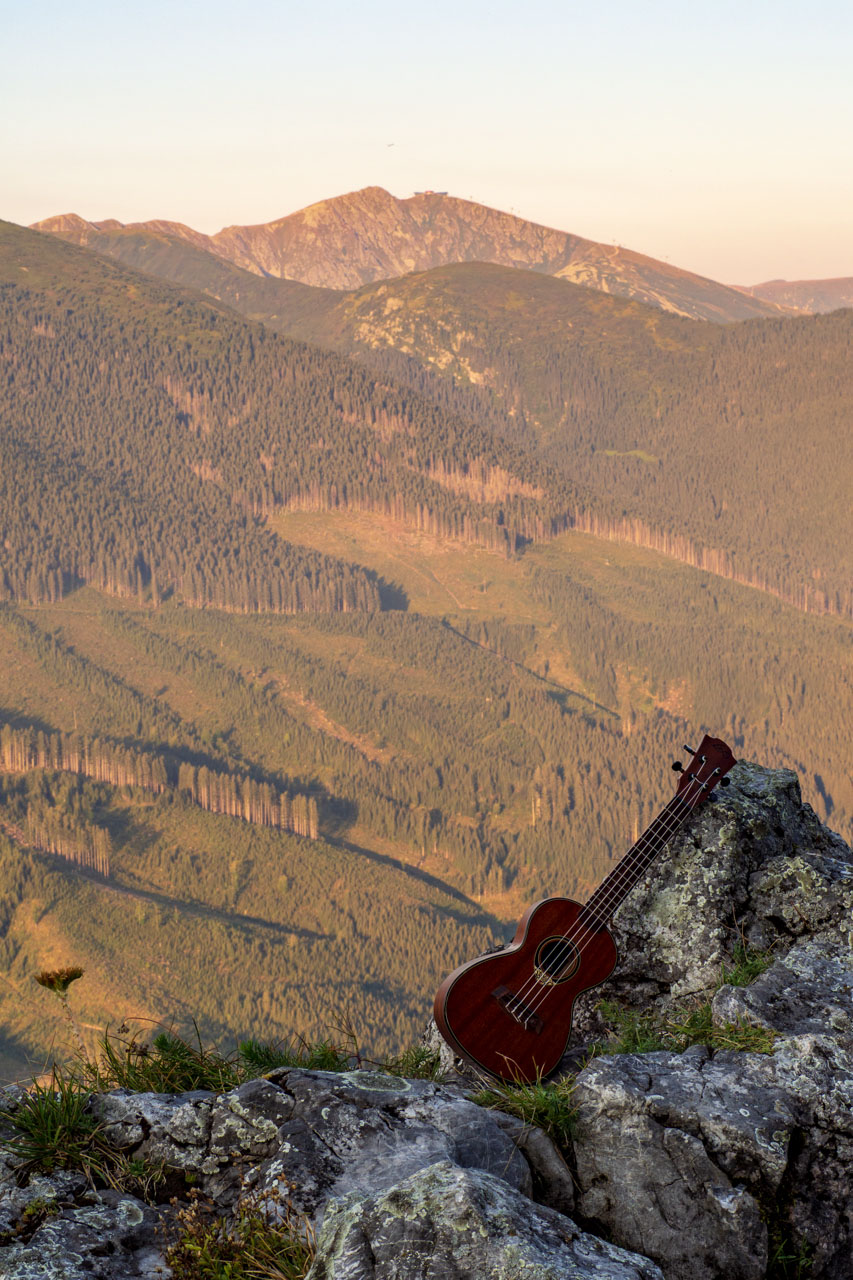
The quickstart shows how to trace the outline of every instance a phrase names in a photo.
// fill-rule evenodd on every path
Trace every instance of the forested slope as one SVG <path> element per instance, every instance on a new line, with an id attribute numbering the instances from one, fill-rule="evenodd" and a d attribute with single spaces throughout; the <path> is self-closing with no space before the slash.
<path id="1" fill-rule="evenodd" d="M 780 593 L 803 608 L 853 612 L 853 523 L 848 495 L 853 487 L 853 454 L 846 424 L 853 383 L 853 312 L 717 326 L 685 319 L 540 274 L 480 263 L 449 265 L 344 293 L 255 276 L 188 243 L 140 229 L 119 228 L 99 233 L 91 245 L 150 271 L 204 290 L 272 328 L 355 356 L 395 385 L 407 386 L 449 415 L 480 423 L 492 435 L 536 452 L 540 465 L 538 516 L 532 519 L 530 503 L 515 524 L 524 537 L 543 537 L 572 525 L 657 547 L 693 563 Z"/>
<path id="2" fill-rule="evenodd" d="M 521 439 L 535 443 L 542 457 L 564 480 L 594 495 L 590 506 L 617 523 L 623 516 L 713 551 L 725 572 L 774 586 L 793 598 L 849 613 L 853 610 L 853 442 L 849 429 L 849 407 L 853 393 L 853 310 L 822 316 L 748 321 L 724 326 L 701 324 L 530 273 L 479 264 L 449 267 L 364 288 L 342 300 L 336 310 L 294 320 L 293 331 L 373 360 L 384 351 L 417 362 L 428 372 L 422 382 L 411 372 L 412 383 L 427 391 L 438 373 L 464 387 L 473 385 L 495 397 Z M 399 359 L 390 365 L 402 377 Z"/>
<path id="3" fill-rule="evenodd" d="M 495 446 L 490 431 L 356 368 L 353 363 L 248 325 L 226 310 L 51 239 L 6 225 L 0 243 L 0 359 L 5 373 L 0 400 L 4 458 L 0 510 L 5 535 L 0 552 L 0 597 L 54 600 L 79 582 L 94 583 L 117 595 L 159 598 L 176 589 L 186 601 L 249 612 L 378 607 L 379 586 L 356 567 L 327 561 L 271 538 L 260 517 L 283 505 L 359 503 L 404 511 L 409 519 L 512 550 L 518 537 L 513 528 L 541 493 L 537 463 L 509 443 Z"/>
<path id="4" fill-rule="evenodd" d="M 650 510 L 674 534 L 719 530 L 794 575 L 818 542 L 798 544 L 804 512 L 785 522 L 781 500 L 735 520 L 714 488 L 719 514 L 703 525 L 710 462 L 722 457 L 721 477 L 761 504 L 761 438 L 780 395 L 808 385 L 799 353 L 813 355 L 816 428 L 800 409 L 800 456 L 821 453 L 836 430 L 835 477 L 812 518 L 825 532 L 844 473 L 845 316 L 820 318 L 805 348 L 793 329 L 756 327 L 768 369 L 766 404 L 747 377 L 754 329 L 697 327 L 593 294 L 520 273 L 476 269 L 481 311 L 434 344 L 431 292 L 470 287 L 466 273 L 388 286 L 427 291 L 412 353 L 358 340 L 365 366 L 247 323 L 223 307 L 37 234 L 6 228 L 0 238 L 2 455 L 0 524 L 0 947 L 12 980 L 0 992 L 7 1069 L 50 1046 L 50 1007 L 34 1003 L 31 973 L 53 964 L 82 963 L 90 978 L 79 986 L 82 1016 L 94 1026 L 132 1014 L 198 1016 L 204 1034 L 269 1036 L 319 1029 L 332 1006 L 346 1005 L 370 1045 L 393 1049 L 417 1034 L 442 974 L 493 941 L 533 898 L 554 891 L 585 896 L 672 792 L 671 758 L 703 728 L 729 739 L 736 754 L 796 768 L 817 811 L 849 837 L 853 815 L 849 762 L 853 630 L 843 618 L 808 616 L 769 596 L 656 555 L 560 528 Z M 694 372 L 709 355 L 730 374 L 728 418 L 674 448 Z M 556 316 L 517 283 L 533 280 L 573 301 L 563 327 L 581 335 L 565 372 Z M 813 499 L 814 481 L 794 475 L 792 441 L 780 446 L 792 509 Z M 748 399 L 765 416 L 737 418 L 734 405 Z M 791 335 L 790 369 L 773 366 Z M 334 341 L 352 343 L 341 311 Z M 534 411 L 524 398 L 553 387 Z M 558 454 L 562 430 L 574 451 Z"/>

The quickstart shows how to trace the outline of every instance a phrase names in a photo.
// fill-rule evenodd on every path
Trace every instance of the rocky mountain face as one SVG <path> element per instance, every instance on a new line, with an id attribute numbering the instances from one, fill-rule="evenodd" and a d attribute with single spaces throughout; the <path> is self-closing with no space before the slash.
<path id="1" fill-rule="evenodd" d="M 842 308 L 853 307 L 853 277 L 835 279 L 796 281 L 775 280 L 744 288 L 744 292 L 754 297 L 801 313 L 812 314 L 826 313 Z"/>
<path id="2" fill-rule="evenodd" d="M 763 1028 L 768 1040 L 762 1052 L 694 1046 L 685 1052 L 573 1053 L 567 1061 L 576 1111 L 575 1134 L 559 1150 L 541 1130 L 471 1101 L 471 1079 L 446 1055 L 447 1083 L 407 1080 L 378 1071 L 320 1072 L 281 1067 L 228 1093 L 141 1094 L 119 1091 L 93 1096 L 88 1107 L 114 1146 L 142 1160 L 165 1162 L 174 1171 L 170 1193 L 192 1181 L 229 1218 L 245 1200 L 289 1187 L 294 1208 L 315 1222 L 318 1246 L 308 1280 L 544 1280 L 567 1276 L 639 1280 L 752 1280 L 805 1273 L 815 1280 L 848 1280 L 853 1274 L 850 1174 L 853 1158 L 853 852 L 801 803 L 796 775 L 740 764 L 731 775 L 733 786 L 673 840 L 666 865 L 652 870 L 614 919 L 621 962 L 611 983 L 588 997 L 577 1018 L 580 1040 L 596 1036 L 602 995 L 646 1014 L 704 1000 L 715 1028 Z M 153 1233 L 173 1210 L 114 1190 L 92 1188 L 75 1172 L 34 1175 L 7 1151 L 0 1203 L 0 1272 L 10 1280 L 140 1277 L 161 1274 L 163 1239 Z M 735 986 L 720 969 L 738 940 L 767 952 L 771 964 L 749 985 Z M 6 1123 L 25 1102 L 19 1088 L 1 1094 Z"/>
<path id="3" fill-rule="evenodd" d="M 112 220 L 92 224 L 71 213 L 35 223 L 34 228 L 104 252 L 121 253 L 124 232 L 145 232 L 183 242 L 209 252 L 252 273 L 341 290 L 457 262 L 489 262 L 537 271 L 595 289 L 641 301 L 679 315 L 721 322 L 782 313 L 774 303 L 623 248 L 595 242 L 468 201 L 442 194 L 422 193 L 400 201 L 382 188 L 373 187 L 324 201 L 267 224 L 227 227 L 209 238 L 179 223 L 158 220 L 124 226 Z"/>

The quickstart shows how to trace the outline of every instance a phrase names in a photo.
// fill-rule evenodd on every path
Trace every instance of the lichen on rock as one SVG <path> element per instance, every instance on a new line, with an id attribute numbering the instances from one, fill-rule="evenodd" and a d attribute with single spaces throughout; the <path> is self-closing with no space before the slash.
<path id="1" fill-rule="evenodd" d="M 513 1194 L 502 1180 L 480 1170 L 462 1169 L 447 1161 L 435 1163 L 376 1195 L 355 1192 L 330 1206 L 318 1242 L 317 1255 L 307 1280 L 459 1280 L 460 1276 L 487 1280 L 593 1280 L 664 1280 L 661 1271 L 647 1260 L 581 1231 L 565 1216 Z"/>

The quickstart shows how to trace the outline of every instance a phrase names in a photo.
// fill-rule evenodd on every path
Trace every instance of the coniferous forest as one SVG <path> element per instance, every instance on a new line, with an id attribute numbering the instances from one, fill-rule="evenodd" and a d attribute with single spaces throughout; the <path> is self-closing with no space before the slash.
<path id="1" fill-rule="evenodd" d="M 817 812 L 850 839 L 853 823 L 848 741 L 852 708 L 848 541 L 828 536 L 848 466 L 840 430 L 851 314 L 704 327 L 564 285 L 581 339 L 548 340 L 533 327 L 522 342 L 497 323 L 494 296 L 478 294 L 482 329 L 470 319 L 443 372 L 435 372 L 435 309 L 424 303 L 421 347 L 346 341 L 316 346 L 246 320 L 220 303 L 4 223 L 0 247 L 0 947 L 9 982 L 0 995 L 0 1070 L 9 1077 L 50 1044 L 52 1009 L 33 996 L 31 974 L 54 963 L 80 963 L 88 972 L 78 997 L 91 1026 L 177 1010 L 223 1041 L 320 1030 L 344 1011 L 371 1049 L 397 1048 L 420 1031 L 435 987 L 446 971 L 505 936 L 528 902 L 552 891 L 585 896 L 671 795 L 670 761 L 704 729 L 727 738 L 736 754 L 796 769 Z M 813 536 L 801 532 L 832 439 L 834 474 Z M 775 477 L 766 485 L 762 449 L 775 440 Z M 796 537 L 780 544 L 788 495 Z M 677 466 L 678 440 L 696 465 Z"/>
<path id="2" fill-rule="evenodd" d="M 479 262 L 457 263 L 340 293 L 287 280 L 264 279 L 169 236 L 124 229 L 99 235 L 98 250 L 221 299 L 275 331 L 334 348 L 390 381 L 413 390 L 451 414 L 486 424 L 503 447 L 525 443 L 549 469 L 536 521 L 522 521 L 525 536 L 541 537 L 576 526 L 650 546 L 717 573 L 774 591 L 805 609 L 851 614 L 853 457 L 848 430 L 853 312 L 719 324 L 695 321 L 542 274 Z"/>

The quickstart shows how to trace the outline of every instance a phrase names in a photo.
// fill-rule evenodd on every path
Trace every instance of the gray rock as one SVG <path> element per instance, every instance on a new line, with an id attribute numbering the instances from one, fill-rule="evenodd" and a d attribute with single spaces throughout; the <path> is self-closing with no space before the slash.
<path id="1" fill-rule="evenodd" d="M 243 1174 L 262 1189 L 284 1183 L 295 1186 L 298 1208 L 315 1215 L 330 1195 L 370 1187 L 379 1190 L 438 1160 L 450 1159 L 463 1167 L 478 1167 L 494 1173 L 525 1194 L 532 1188 L 529 1166 L 492 1115 L 467 1100 L 459 1089 L 367 1071 L 336 1073 L 284 1068 L 218 1097 L 202 1091 L 178 1095 L 113 1093 L 93 1097 L 90 1110 L 104 1123 L 106 1135 L 118 1146 L 139 1157 L 197 1176 L 204 1191 L 225 1208 L 237 1198 Z"/>
<path id="2" fill-rule="evenodd" d="M 25 1094 L 25 1090 L 20 1085 L 11 1084 L 0 1088 L 0 1142 L 9 1140 L 14 1134 L 14 1130 L 8 1118 L 18 1109 Z M 4 1183 L 10 1184 L 14 1179 L 17 1163 L 7 1149 L 0 1148 L 0 1186 Z M 2 1224 L 2 1206 L 0 1204 L 0 1224 Z M 4 1229 L 0 1226 L 0 1233 Z"/>
<path id="3" fill-rule="evenodd" d="M 153 1209 L 131 1196 L 107 1190 L 82 1194 L 73 1205 L 60 1207 L 39 1225 L 29 1240 L 22 1240 L 0 1249 L 0 1272 L 5 1280 L 80 1280 L 84 1276 L 99 1280 L 139 1280 L 164 1273 L 165 1261 L 154 1240 L 158 1216 Z"/>
<path id="4" fill-rule="evenodd" d="M 785 1236 L 796 1245 L 806 1241 L 812 1253 L 810 1276 L 846 1280 L 853 1276 L 853 1082 L 853 1053 L 829 1036 L 804 1035 L 782 1041 L 771 1058 L 777 1083 L 784 1090 L 797 1123 L 789 1148 L 789 1163 L 783 1187 L 784 1195 L 776 1210 Z"/>
<path id="5" fill-rule="evenodd" d="M 458 1090 L 427 1081 L 407 1080 L 377 1072 L 356 1071 L 340 1074 L 287 1069 L 271 1074 L 293 1100 L 291 1118 L 279 1129 L 279 1151 L 259 1168 L 257 1185 L 262 1189 L 291 1185 L 297 1209 L 320 1218 L 327 1198 L 352 1192 L 378 1192 L 435 1162 L 450 1160 L 461 1167 L 485 1169 L 525 1195 L 532 1191 L 531 1169 L 492 1114 L 470 1103 Z"/>
<path id="6" fill-rule="evenodd" d="M 4 1116 L 12 1113 L 19 1108 L 26 1092 L 22 1086 L 15 1084 L 9 1084 L 0 1088 L 0 1123 Z"/>
<path id="7" fill-rule="evenodd" d="M 573 1213 L 575 1206 L 575 1186 L 571 1171 L 564 1157 L 549 1136 L 542 1130 L 514 1116 L 497 1111 L 492 1113 L 497 1124 L 508 1134 L 527 1160 L 532 1174 L 532 1196 L 538 1202 L 569 1216 Z"/>
<path id="8" fill-rule="evenodd" d="M 127 1090 L 118 1090 L 107 1094 L 93 1095 L 88 1106 L 93 1115 L 103 1123 L 105 1135 L 117 1148 L 130 1151 L 152 1162 L 162 1161 L 174 1167 L 195 1169 L 197 1161 L 197 1152 L 206 1150 L 210 1137 L 213 1094 L 200 1090 L 182 1094 L 132 1093 Z"/>
<path id="9" fill-rule="evenodd" d="M 833 1039 L 807 1035 L 781 1041 L 769 1055 L 692 1049 L 681 1056 L 658 1053 L 597 1058 L 578 1075 L 576 1089 L 579 1120 L 574 1152 L 579 1188 L 577 1210 L 580 1220 L 606 1230 L 616 1242 L 654 1257 L 671 1280 L 712 1280 L 721 1273 L 734 1279 L 763 1276 L 767 1263 L 767 1220 L 775 1222 L 778 1233 L 793 1242 L 807 1241 L 813 1252 L 812 1276 L 849 1277 L 853 1272 L 850 1171 L 853 1166 L 853 1058 Z"/>
<path id="10" fill-rule="evenodd" d="M 847 1044 L 853 1039 L 853 951 L 846 954 L 823 940 L 805 940 L 795 944 L 789 951 L 749 985 L 744 987 L 723 986 L 713 998 L 712 1007 L 715 1024 L 747 1022 L 766 1027 L 787 1035 L 828 1034 Z"/>
<path id="11" fill-rule="evenodd" d="M 730 772 L 732 786 L 696 812 L 617 911 L 611 925 L 619 951 L 619 963 L 612 980 L 577 1000 L 574 1029 L 579 1040 L 594 1038 L 602 1032 L 595 1006 L 604 996 L 638 1008 L 711 994 L 719 982 L 721 969 L 741 939 L 762 949 L 773 945 L 780 958 L 802 935 L 822 939 L 834 949 L 848 952 L 853 944 L 853 854 L 843 840 L 823 826 L 808 805 L 803 805 L 796 774 L 741 762 Z"/>
<path id="12" fill-rule="evenodd" d="M 664 1280 L 661 1271 L 647 1260 L 580 1231 L 572 1221 L 558 1213 L 519 1197 L 500 1179 L 481 1171 L 460 1168 L 449 1162 L 439 1162 L 374 1195 L 354 1192 L 329 1206 L 308 1280 L 522 1280 L 583 1280 L 586 1276 L 612 1280 Z"/>
<path id="13" fill-rule="evenodd" d="M 534 1185 L 528 1163 L 495 1114 L 473 1105 L 460 1090 L 424 1081 L 410 1081 L 376 1071 L 355 1071 L 343 1074 L 284 1069 L 218 1097 L 202 1090 L 179 1095 L 117 1092 L 92 1097 L 89 1110 L 103 1123 L 104 1133 L 127 1155 L 166 1165 L 193 1179 L 222 1213 L 231 1210 L 244 1192 L 284 1191 L 296 1207 L 320 1220 L 330 1196 L 375 1195 L 439 1162 L 485 1171 L 506 1186 L 508 1195 L 525 1198 Z M 156 1249 L 151 1253 L 151 1228 L 156 1212 L 127 1196 L 103 1191 L 92 1199 L 80 1175 L 56 1175 L 0 1191 L 0 1221 L 11 1238 L 0 1249 L 0 1274 L 28 1280 L 83 1276 L 141 1275 L 163 1259 Z M 32 1233 L 28 1227 L 28 1207 L 41 1201 L 50 1212 Z M 521 1144 L 538 1150 L 535 1136 L 527 1134 Z M 137 1214 L 144 1239 L 129 1230 Z"/>
<path id="14" fill-rule="evenodd" d="M 679 1057 L 660 1053 L 597 1059 L 578 1075 L 576 1094 L 579 1118 L 574 1150 L 579 1190 L 577 1208 L 581 1221 L 595 1223 L 619 1243 L 653 1257 L 672 1280 L 690 1276 L 708 1280 L 724 1274 L 738 1280 L 763 1276 L 767 1261 L 767 1234 L 756 1198 L 745 1189 L 741 1180 L 746 1169 L 770 1190 L 777 1188 L 786 1166 L 787 1145 L 794 1122 L 778 1094 L 765 1087 L 759 1110 L 748 1082 L 738 1081 L 733 1095 L 729 1091 L 733 1081 L 721 1074 L 705 1049 Z"/>
<path id="15" fill-rule="evenodd" d="M 34 1173 L 25 1187 L 19 1187 L 12 1176 L 5 1179 L 4 1193 L 0 1198 L 0 1240 L 11 1238 L 27 1225 L 28 1219 L 42 1208 L 51 1213 L 58 1212 L 60 1206 L 71 1206 L 77 1197 L 87 1189 L 86 1179 L 81 1174 L 57 1170 L 50 1177 Z"/>

